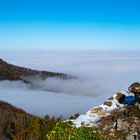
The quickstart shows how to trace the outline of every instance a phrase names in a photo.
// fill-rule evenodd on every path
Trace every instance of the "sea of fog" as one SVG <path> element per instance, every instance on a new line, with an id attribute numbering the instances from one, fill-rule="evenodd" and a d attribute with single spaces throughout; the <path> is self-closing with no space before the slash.
<path id="1" fill-rule="evenodd" d="M 9 50 L 0 50 L 0 58 L 1 58 L 10 63 L 21 66 L 28 67 L 34 69 L 51 71 L 56 72 L 60 72 L 72 75 L 78 78 L 65 81 L 55 78 L 50 78 L 43 81 L 36 80 L 34 83 L 37 86 L 41 88 L 35 89 L 19 81 L 14 82 L 6 81 L 0 81 L 0 99 L 10 103 L 25 110 L 30 113 L 41 116 L 48 114 L 55 117 L 62 116 L 66 118 L 78 112 L 80 113 L 84 113 L 92 107 L 100 104 L 115 93 L 122 90 L 127 90 L 127 88 L 131 83 L 136 81 L 140 81 L 140 52 L 132 51 L 105 51 L 83 50 L 21 50 L 15 50 L 17 51 Z M 54 91 L 55 92 L 50 92 L 46 90 Z"/>

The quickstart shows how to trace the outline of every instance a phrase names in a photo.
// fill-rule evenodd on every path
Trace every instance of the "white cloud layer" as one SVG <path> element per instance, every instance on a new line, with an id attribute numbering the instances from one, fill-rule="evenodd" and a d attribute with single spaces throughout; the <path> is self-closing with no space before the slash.
<path id="1" fill-rule="evenodd" d="M 77 112 L 83 113 L 92 107 L 101 103 L 116 92 L 122 90 L 127 90 L 127 88 L 131 83 L 136 81 L 140 81 L 140 74 L 139 76 L 140 68 L 140 59 L 139 52 L 132 52 L 94 51 L 82 51 L 74 50 L 76 51 L 64 50 L 39 50 L 13 51 L 7 50 L 9 51 L 0 51 L 0 57 L 9 62 L 16 65 L 24 66 L 29 67 L 34 69 L 45 70 L 67 73 L 78 77 L 78 79 L 68 80 L 66 81 L 55 78 L 50 78 L 43 81 L 39 81 L 35 80 L 33 83 L 41 89 L 33 89 L 28 85 L 21 82 L 0 81 L 0 98 L 26 110 L 29 112 L 42 116 L 48 114 L 58 116 L 63 115 L 61 116 L 67 117 Z M 48 92 L 47 90 L 52 91 L 54 92 Z"/>

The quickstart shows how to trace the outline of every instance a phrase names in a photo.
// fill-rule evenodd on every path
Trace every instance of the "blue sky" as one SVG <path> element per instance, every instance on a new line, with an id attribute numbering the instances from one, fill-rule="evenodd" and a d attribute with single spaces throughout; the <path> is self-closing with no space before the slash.
<path id="1" fill-rule="evenodd" d="M 103 49 L 139 49 L 140 45 L 140 0 L 76 0 L 4 0 L 0 0 L 0 48 L 12 49 L 14 48 L 18 49 L 23 48 L 35 49 L 41 48 L 45 49 L 49 48 L 56 49 L 64 48 L 65 49 Z"/>

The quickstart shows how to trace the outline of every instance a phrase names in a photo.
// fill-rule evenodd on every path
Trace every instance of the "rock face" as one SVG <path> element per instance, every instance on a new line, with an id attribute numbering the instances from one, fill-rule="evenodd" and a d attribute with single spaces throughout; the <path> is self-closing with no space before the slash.
<path id="1" fill-rule="evenodd" d="M 139 129 L 140 123 L 140 114 L 136 107 L 134 106 L 132 106 L 129 110 L 129 115 L 125 115 L 123 110 L 125 110 L 129 109 L 127 107 L 122 110 L 120 109 L 114 110 L 111 115 L 104 117 L 101 118 L 100 121 L 97 122 L 99 131 L 99 133 L 103 136 L 107 138 L 107 140 L 135 140 L 139 140 L 140 136 L 140 127 Z M 112 116 L 116 116 L 118 125 L 116 130 L 114 126 L 115 126 L 115 124 L 112 120 Z M 135 138 L 136 136 L 136 139 Z"/>
<path id="2" fill-rule="evenodd" d="M 96 114 L 100 116 L 105 115 L 106 115 L 106 114 L 105 110 L 101 107 L 97 107 L 99 108 L 95 108 L 91 110 L 91 114 Z"/>
<path id="3" fill-rule="evenodd" d="M 140 95 L 140 83 L 136 82 L 132 84 L 128 87 L 129 92 L 133 93 L 136 94 L 134 93 L 139 93 Z"/>
<path id="4" fill-rule="evenodd" d="M 10 64 L 9 64 L 3 60 L 1 58 L 0 61 L 0 80 L 23 80 L 23 81 L 28 83 L 29 81 L 30 83 L 33 78 L 39 78 L 44 80 L 45 79 L 49 77 L 57 77 L 63 79 L 67 79 L 72 78 L 72 77 L 62 73 L 58 73 L 46 71 L 40 71 L 34 70 L 27 68 L 17 66 Z"/>
<path id="5" fill-rule="evenodd" d="M 111 101 L 107 101 L 103 103 L 105 104 L 103 105 L 112 106 L 112 102 Z"/>
<path id="6" fill-rule="evenodd" d="M 125 95 L 119 92 L 120 93 L 116 93 L 116 95 L 115 99 L 119 101 L 117 102 L 121 102 L 123 99 L 124 101 Z"/>
<path id="7" fill-rule="evenodd" d="M 128 87 L 129 92 L 136 94 L 135 95 L 135 100 L 138 108 L 140 108 L 140 83 L 136 82 L 134 83 Z"/>

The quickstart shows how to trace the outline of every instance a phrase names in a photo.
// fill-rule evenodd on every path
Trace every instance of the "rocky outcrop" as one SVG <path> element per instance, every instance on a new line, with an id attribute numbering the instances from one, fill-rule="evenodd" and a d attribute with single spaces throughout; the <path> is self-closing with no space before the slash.
<path id="1" fill-rule="evenodd" d="M 101 118 L 100 121 L 97 122 L 98 129 L 101 135 L 107 138 L 107 140 L 135 140 L 139 140 L 140 136 L 140 127 L 139 129 L 140 123 L 140 113 L 138 109 L 137 109 L 135 105 L 130 108 L 126 107 L 128 106 L 118 109 L 114 110 L 111 115 L 104 117 Z M 116 121 L 115 121 L 111 118 L 115 117 L 116 119 Z M 117 128 L 115 128 L 116 124 L 117 122 Z M 129 108 L 129 110 L 126 114 L 126 112 Z M 135 138 L 136 136 L 136 139 Z"/>
<path id="2" fill-rule="evenodd" d="M 115 94 L 101 105 L 97 107 L 95 107 L 89 110 L 85 115 L 81 115 L 77 118 L 74 120 L 70 120 L 73 125 L 77 127 L 82 127 L 83 125 L 86 126 L 95 128 L 99 130 L 100 135 L 108 140 L 140 140 L 140 109 L 138 105 L 139 104 L 139 100 L 135 100 L 135 95 L 140 93 L 139 92 L 140 84 L 136 83 L 135 83 L 130 86 L 129 91 L 125 92 L 119 92 Z M 131 91 L 132 93 L 128 92 Z"/>
<path id="3" fill-rule="evenodd" d="M 120 92 L 118 93 L 116 93 L 116 95 L 115 99 L 119 101 L 120 103 L 123 99 L 124 101 L 125 95 Z"/>
<path id="4" fill-rule="evenodd" d="M 112 102 L 111 101 L 107 101 L 103 103 L 105 104 L 103 105 L 112 106 Z"/>
<path id="5" fill-rule="evenodd" d="M 91 114 L 96 114 L 100 116 L 102 116 L 106 115 L 106 114 L 105 110 L 101 107 L 99 107 L 91 109 Z"/>
<path id="6" fill-rule="evenodd" d="M 134 93 L 136 102 L 138 108 L 140 109 L 140 83 L 136 82 L 134 83 L 133 84 L 129 86 L 128 90 L 130 91 L 128 92 Z"/>
<path id="7" fill-rule="evenodd" d="M 128 87 L 129 92 L 133 93 L 136 94 L 134 93 L 139 93 L 140 95 L 140 83 L 136 82 L 132 84 Z"/>

